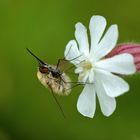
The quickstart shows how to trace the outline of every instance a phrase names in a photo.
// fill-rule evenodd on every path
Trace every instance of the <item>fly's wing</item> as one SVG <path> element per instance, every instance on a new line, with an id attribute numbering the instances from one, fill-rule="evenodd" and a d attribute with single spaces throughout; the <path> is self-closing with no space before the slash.
<path id="1" fill-rule="evenodd" d="M 72 65 L 70 62 L 72 62 L 73 61 L 76 60 L 76 62 L 77 64 L 81 63 L 82 58 L 84 60 L 83 55 L 82 54 L 77 56 L 77 57 L 73 58 L 73 59 L 67 60 L 64 58 L 63 59 L 60 59 L 58 60 L 57 67 L 56 68 L 59 69 L 61 72 L 66 72 L 66 70 L 70 68 L 71 69 L 74 68 L 74 65 Z M 79 58 L 81 58 L 79 59 Z M 67 53 L 68 54 L 68 53 Z M 66 55 L 67 56 L 67 55 Z M 70 67 L 71 66 L 71 67 Z M 69 68 L 68 67 L 69 67 Z"/>
<path id="2" fill-rule="evenodd" d="M 74 64 L 73 66 L 68 60 L 64 59 L 59 59 L 57 65 L 57 69 L 58 69 L 62 72 L 66 72 L 71 69 L 74 68 Z"/>
<path id="3" fill-rule="evenodd" d="M 77 77 L 78 78 L 77 76 L 79 75 L 76 75 L 74 71 L 75 67 L 74 65 L 70 63 L 71 62 L 65 59 L 59 59 L 58 62 L 57 67 L 60 71 L 62 73 L 66 73 L 72 81 L 77 81 Z M 71 82 L 72 85 L 78 83 L 76 82 Z"/>

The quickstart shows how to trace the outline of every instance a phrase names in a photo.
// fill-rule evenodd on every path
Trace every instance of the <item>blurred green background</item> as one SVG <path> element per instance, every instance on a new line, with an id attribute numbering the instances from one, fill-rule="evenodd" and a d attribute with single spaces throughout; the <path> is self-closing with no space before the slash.
<path id="1" fill-rule="evenodd" d="M 76 105 L 77 99 L 83 87 L 78 87 L 73 90 L 70 96 L 66 97 L 60 97 L 59 100 L 63 108 L 67 117 L 68 118 L 64 119 L 58 109 L 54 100 L 48 90 L 43 87 L 39 82 L 36 77 L 37 63 L 27 52 L 25 48 L 27 47 L 44 60 L 51 64 L 56 64 L 58 58 L 62 58 L 64 49 L 68 41 L 74 38 L 74 26 L 76 22 L 80 21 L 88 27 L 89 20 L 92 15 L 101 15 L 105 16 L 108 22 L 108 26 L 111 24 L 117 23 L 119 27 L 119 42 L 132 42 L 130 41 L 140 42 L 140 0 L 115 0 L 117 1 L 109 0 L 87 0 L 85 1 L 79 0 L 13 0 L 0 0 L 0 140 L 73 140 L 71 139 L 80 140 L 136 140 L 140 140 L 140 75 L 138 74 L 126 78 L 132 89 L 126 94 L 117 98 L 117 109 L 111 117 L 107 118 L 103 116 L 98 105 L 95 117 L 91 119 L 86 118 L 79 114 L 76 109 Z"/>

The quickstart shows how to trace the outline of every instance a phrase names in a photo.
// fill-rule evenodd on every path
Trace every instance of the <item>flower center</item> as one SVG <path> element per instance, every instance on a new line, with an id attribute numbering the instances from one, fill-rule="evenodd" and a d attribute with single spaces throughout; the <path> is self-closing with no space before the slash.
<path id="1" fill-rule="evenodd" d="M 80 65 L 83 69 L 83 71 L 88 71 L 92 69 L 93 67 L 92 63 L 88 60 L 85 60 L 81 62 Z"/>

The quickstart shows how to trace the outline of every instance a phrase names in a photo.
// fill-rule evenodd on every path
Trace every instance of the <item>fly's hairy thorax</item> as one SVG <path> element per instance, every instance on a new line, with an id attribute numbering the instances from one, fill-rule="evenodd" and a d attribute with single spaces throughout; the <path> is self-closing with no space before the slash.
<path id="1" fill-rule="evenodd" d="M 55 74 L 50 72 L 46 73 L 41 73 L 38 69 L 37 76 L 40 81 L 45 87 L 50 89 L 53 92 L 59 95 L 64 95 L 62 96 L 69 95 L 71 91 L 71 81 L 69 77 L 64 73 L 61 73 L 56 76 L 53 75 Z M 51 66 L 51 68 L 55 70 L 56 67 Z"/>

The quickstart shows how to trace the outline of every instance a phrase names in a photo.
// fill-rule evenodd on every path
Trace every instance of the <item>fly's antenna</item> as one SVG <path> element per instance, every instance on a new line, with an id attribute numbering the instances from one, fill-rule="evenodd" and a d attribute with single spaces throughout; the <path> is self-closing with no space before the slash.
<path id="1" fill-rule="evenodd" d="M 46 63 L 45 63 L 40 59 L 33 53 L 27 48 L 25 49 L 34 57 L 38 60 L 40 65 L 46 65 Z"/>

